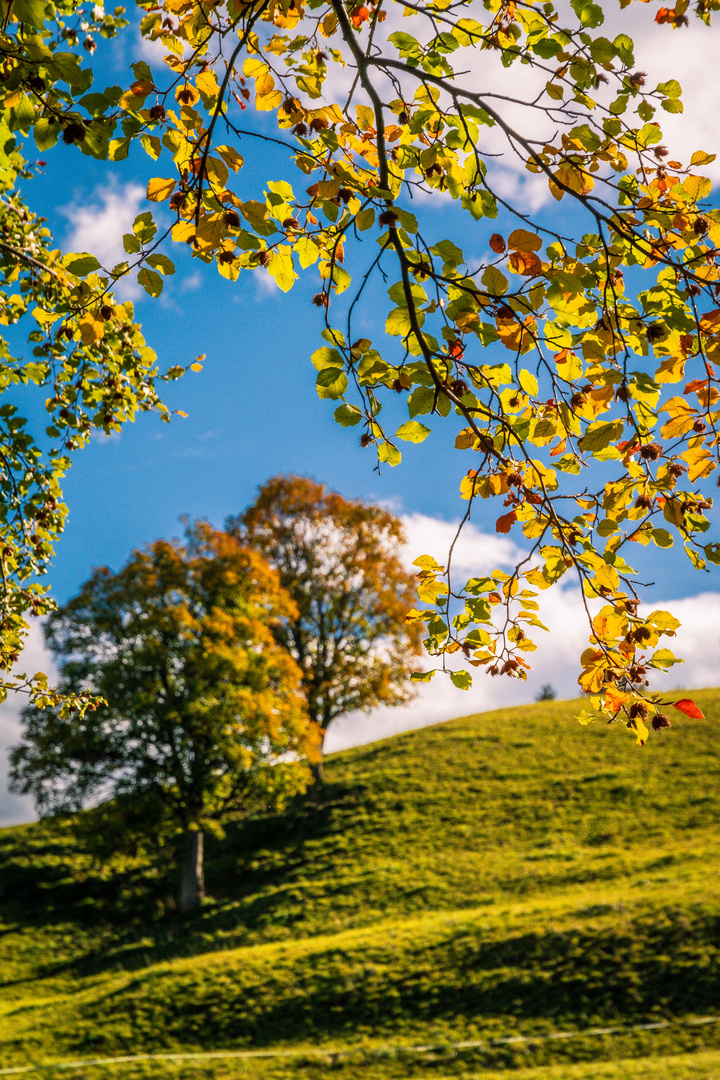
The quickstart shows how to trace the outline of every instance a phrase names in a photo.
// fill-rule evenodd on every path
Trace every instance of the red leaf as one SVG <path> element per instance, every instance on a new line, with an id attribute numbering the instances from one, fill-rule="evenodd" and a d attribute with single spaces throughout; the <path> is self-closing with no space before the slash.
<path id="1" fill-rule="evenodd" d="M 496 523 L 496 531 L 499 533 L 508 533 L 514 523 L 517 519 L 517 515 L 515 511 L 513 511 L 500 517 Z"/>
<path id="2" fill-rule="evenodd" d="M 688 383 L 685 387 L 683 393 L 687 394 L 698 390 L 708 386 L 709 380 L 703 380 L 697 379 Z"/>
<path id="3" fill-rule="evenodd" d="M 369 10 L 364 6 L 359 6 L 353 13 L 351 17 L 351 21 L 356 28 L 358 28 L 369 18 L 370 14 Z"/>
<path id="4" fill-rule="evenodd" d="M 503 238 L 500 234 L 496 233 L 491 236 L 489 241 L 489 245 L 494 252 L 498 254 L 504 253 L 506 246 Z"/>
<path id="5" fill-rule="evenodd" d="M 674 703 L 674 707 L 689 717 L 697 719 L 703 719 L 705 718 L 703 713 L 691 699 L 683 699 Z"/>

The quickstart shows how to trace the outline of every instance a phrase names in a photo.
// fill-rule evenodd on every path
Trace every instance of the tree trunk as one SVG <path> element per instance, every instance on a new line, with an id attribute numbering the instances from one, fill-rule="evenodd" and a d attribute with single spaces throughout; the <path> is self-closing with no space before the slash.
<path id="1" fill-rule="evenodd" d="M 189 829 L 184 832 L 183 837 L 182 873 L 179 900 L 179 911 L 184 914 L 195 910 L 199 907 L 204 895 L 203 846 L 203 833 L 196 829 Z"/>
<path id="2" fill-rule="evenodd" d="M 319 756 L 317 760 L 310 762 L 310 768 L 313 779 L 313 787 L 321 786 L 324 782 L 324 762 L 323 758 L 324 744 L 327 729 L 318 725 L 320 735 L 319 744 Z"/>
<path id="3" fill-rule="evenodd" d="M 313 779 L 314 785 L 322 785 L 324 782 L 324 767 L 322 755 L 318 760 L 310 763 L 310 767 Z"/>

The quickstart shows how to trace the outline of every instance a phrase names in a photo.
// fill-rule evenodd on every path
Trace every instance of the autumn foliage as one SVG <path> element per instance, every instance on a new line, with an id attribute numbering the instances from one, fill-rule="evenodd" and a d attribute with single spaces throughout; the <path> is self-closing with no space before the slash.
<path id="1" fill-rule="evenodd" d="M 524 678 L 541 622 L 540 594 L 570 574 L 588 614 L 589 646 L 582 655 L 581 688 L 591 696 L 592 717 L 623 721 L 644 740 L 644 707 L 657 712 L 648 677 L 677 661 L 666 645 L 678 625 L 668 613 L 641 610 L 632 553 L 645 545 L 667 550 L 678 541 L 698 570 L 720 562 L 720 544 L 709 540 L 710 480 L 718 464 L 720 336 L 719 279 L 720 214 L 708 201 L 711 184 L 702 171 L 715 154 L 699 148 L 686 163 L 675 160 L 662 140 L 661 117 L 682 111 L 681 88 L 674 78 L 648 86 L 627 33 L 607 30 L 601 5 L 573 0 L 568 9 L 506 0 L 442 0 L 420 7 L 395 0 L 347 4 L 339 0 L 168 0 L 142 6 L 141 34 L 158 48 L 159 63 L 136 60 L 124 86 L 88 91 L 93 76 L 65 22 L 80 7 L 14 0 L 0 39 L 6 76 L 4 104 L 8 132 L 29 133 L 44 154 L 60 139 L 92 156 L 121 162 L 138 145 L 153 161 L 145 208 L 125 238 L 126 260 L 106 268 L 82 252 L 57 263 L 20 238 L 1 244 L 7 282 L 16 270 L 40 308 L 38 383 L 53 383 L 53 364 L 68 365 L 89 349 L 98 360 L 99 414 L 83 419 L 83 374 L 76 394 L 61 377 L 49 410 L 58 416 L 54 473 L 61 471 L 61 448 L 86 437 L 88 424 L 119 424 L 133 407 L 155 407 L 151 357 L 128 326 L 120 372 L 110 377 L 101 342 L 127 322 L 105 291 L 130 274 L 153 297 L 173 271 L 173 243 L 233 282 L 243 271 L 266 273 L 286 292 L 304 271 L 320 275 L 314 299 L 325 343 L 312 354 L 318 392 L 382 467 L 399 465 L 404 444 L 448 437 L 460 453 L 455 483 L 469 515 L 487 500 L 489 521 L 524 545 L 527 554 L 510 573 L 497 570 L 461 582 L 451 575 L 451 556 L 421 556 L 418 606 L 409 618 L 430 628 L 425 646 L 442 668 L 447 653 L 463 654 L 470 668 Z M 46 522 L 35 546 L 19 525 L 8 526 L 6 596 L 30 551 L 43 560 L 61 523 L 46 494 L 53 482 L 37 474 L 44 494 L 17 512 Z M 499 194 L 494 170 L 498 161 L 520 166 L 568 215 L 535 213 Z M 254 191 L 245 159 L 260 161 L 268 138 L 286 161 Z M 682 32 L 692 11 L 685 0 L 653 16 L 669 33 Z M 13 655 L 23 626 L 17 603 L 5 600 L 6 660 Z M 505 93 L 484 92 L 484 70 L 504 80 Z M 103 16 L 95 31 L 112 37 L 123 21 Z M 707 23 L 718 0 L 699 0 L 694 12 Z M 424 207 L 440 204 L 454 213 L 432 215 Z M 377 298 L 382 289 L 388 306 L 379 320 Z M 452 675 L 459 686 L 470 683 L 467 670 Z"/>
<path id="2" fill-rule="evenodd" d="M 300 670 L 285 649 L 275 643 L 271 627 L 296 613 L 276 574 L 256 552 L 241 548 L 233 538 L 202 523 L 188 529 L 186 543 L 158 541 L 145 551 L 136 551 L 118 573 L 99 567 L 76 597 L 49 616 L 46 642 L 62 660 L 61 693 L 89 690 L 102 699 L 98 707 L 69 712 L 32 706 L 26 710 L 24 739 L 11 755 L 15 790 L 32 794 L 41 813 L 77 810 L 100 798 L 113 797 L 115 811 L 128 820 L 126 843 L 147 834 L 156 841 L 181 835 L 185 848 L 180 906 L 188 910 L 202 899 L 202 835 L 209 830 L 220 833 L 224 823 L 259 806 L 278 806 L 309 783 L 308 761 L 317 757 L 317 733 L 307 716 L 300 688 Z"/>
<path id="3" fill-rule="evenodd" d="M 323 742 L 330 723 L 345 714 L 404 704 L 414 696 L 409 674 L 417 663 L 420 641 L 420 626 L 405 619 L 414 597 L 414 577 L 404 569 L 399 552 L 405 538 L 401 522 L 384 508 L 348 499 L 305 477 L 281 476 L 265 482 L 253 504 L 240 517 L 229 520 L 228 527 L 240 541 L 258 551 L 280 573 L 280 579 L 295 604 L 295 614 L 275 625 L 275 638 L 292 655 L 301 670 L 309 717 L 316 724 Z"/>

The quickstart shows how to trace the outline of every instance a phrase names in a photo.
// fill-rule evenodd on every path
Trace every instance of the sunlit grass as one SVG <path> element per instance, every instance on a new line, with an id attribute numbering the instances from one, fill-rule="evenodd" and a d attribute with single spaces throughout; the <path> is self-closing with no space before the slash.
<path id="1" fill-rule="evenodd" d="M 296 804 L 282 817 L 257 818 L 208 847 L 208 905 L 184 922 L 172 910 L 173 872 L 139 860 L 95 866 L 65 827 L 29 826 L 0 831 L 0 1060 L 5 1064 L 179 1049 L 268 1048 L 348 1049 L 361 1054 L 391 1046 L 434 1045 L 614 1024 L 624 1026 L 714 1012 L 720 1001 L 720 759 L 717 748 L 720 691 L 694 693 L 706 721 L 678 720 L 641 750 L 620 726 L 583 728 L 571 719 L 578 703 L 546 703 L 469 717 L 330 757 L 326 791 Z M 444 1057 L 310 1060 L 302 1076 L 492 1076 L 483 1068 L 537 1066 L 534 1078 L 711 1076 L 709 1047 L 720 1046 L 720 1024 L 600 1039 L 596 1037 L 454 1053 L 451 1069 Z M 302 1074 L 293 1061 L 203 1065 L 203 1073 L 136 1071 L 156 1065 L 123 1066 L 122 1080 L 143 1076 L 268 1077 Z M 615 1059 L 692 1050 L 693 1071 L 636 1071 Z M 584 1073 L 581 1060 L 598 1058 L 606 1072 Z"/>

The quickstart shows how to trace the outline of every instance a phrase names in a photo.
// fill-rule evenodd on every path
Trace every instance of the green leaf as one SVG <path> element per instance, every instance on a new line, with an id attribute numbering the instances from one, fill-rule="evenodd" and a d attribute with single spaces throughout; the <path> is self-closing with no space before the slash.
<path id="1" fill-rule="evenodd" d="M 152 267 L 165 275 L 171 275 L 175 273 L 175 265 L 167 256 L 160 254 L 152 254 L 147 259 L 147 263 Z"/>
<path id="2" fill-rule="evenodd" d="M 10 109 L 8 113 L 12 130 L 16 130 L 29 131 L 34 122 L 35 116 L 35 107 L 26 94 L 22 94 L 19 102 Z"/>
<path id="3" fill-rule="evenodd" d="M 156 297 L 161 294 L 163 287 L 163 281 L 161 276 L 153 270 L 143 267 L 138 274 L 138 282 L 150 296 Z"/>
<path id="4" fill-rule="evenodd" d="M 672 79 L 668 81 L 658 84 L 657 91 L 671 99 L 677 99 L 681 96 L 682 92 L 681 86 L 677 80 Z"/>
<path id="5" fill-rule="evenodd" d="M 350 404 L 344 404 L 335 409 L 334 418 L 337 423 L 344 427 L 351 427 L 356 425 L 363 419 L 363 414 L 358 407 Z"/>
<path id="6" fill-rule="evenodd" d="M 433 387 L 420 386 L 413 391 L 408 400 L 408 408 L 410 416 L 423 415 L 431 412 L 436 398 L 436 393 Z"/>
<path id="7" fill-rule="evenodd" d="M 79 277 L 84 277 L 96 271 L 102 267 L 96 257 L 88 253 L 82 253 L 80 254 L 69 254 L 63 257 L 63 265 L 73 274 Z"/>
<path id="8" fill-rule="evenodd" d="M 157 231 L 157 227 L 153 220 L 152 214 L 149 210 L 138 215 L 133 224 L 133 231 L 141 245 L 146 245 L 153 239 Z"/>
<path id="9" fill-rule="evenodd" d="M 342 396 L 346 391 L 348 384 L 347 376 L 345 372 L 342 368 L 330 367 L 325 367 L 318 374 L 316 382 L 318 396 L 322 399 L 329 399 L 333 400 Z"/>
<path id="10" fill-rule="evenodd" d="M 54 146 L 57 142 L 61 128 L 56 122 L 51 123 L 48 119 L 40 118 L 34 124 L 32 128 L 33 137 L 38 150 L 42 152 Z"/>
<path id="11" fill-rule="evenodd" d="M 48 64 L 48 69 L 54 78 L 67 83 L 75 93 L 81 93 L 88 89 L 92 83 L 93 77 L 90 71 L 81 69 L 79 59 L 74 53 L 56 52 L 53 56 L 52 62 Z"/>
<path id="12" fill-rule="evenodd" d="M 14 0 L 11 10 L 13 15 L 22 23 L 39 28 L 43 27 L 45 18 L 45 4 L 44 0 Z"/>
<path id="13" fill-rule="evenodd" d="M 385 330 L 389 335 L 406 337 L 412 330 L 409 314 L 407 308 L 396 307 L 390 313 L 387 318 L 385 325 Z M 418 313 L 419 321 L 424 317 L 422 313 Z"/>
<path id="14" fill-rule="evenodd" d="M 571 5 L 582 26 L 586 28 L 593 28 L 602 24 L 604 20 L 604 14 L 601 8 L 597 5 L 587 0 L 571 0 Z"/>
<path id="15" fill-rule="evenodd" d="M 378 447 L 378 458 L 379 462 L 388 463 L 392 468 L 401 463 L 401 452 L 389 442 L 385 441 L 380 443 Z"/>
<path id="16" fill-rule="evenodd" d="M 584 436 L 580 439 L 578 444 L 581 450 L 594 453 L 603 450 L 611 444 L 618 441 L 622 436 L 625 423 L 621 420 L 607 422 L 599 422 L 589 425 Z"/>
<path id="17" fill-rule="evenodd" d="M 422 682 L 429 683 L 436 673 L 435 669 L 425 672 L 415 672 L 411 674 L 411 681 L 416 682 Z"/>
<path id="18" fill-rule="evenodd" d="M 323 346 L 313 353 L 311 359 L 313 364 L 318 371 L 328 367 L 338 368 L 342 368 L 344 364 L 343 358 L 340 352 L 336 349 Z"/>
<path id="19" fill-rule="evenodd" d="M 424 441 L 430 433 L 431 429 L 416 421 L 411 420 L 403 424 L 397 431 L 395 437 L 414 443 L 420 443 Z"/>
<path id="20" fill-rule="evenodd" d="M 654 652 L 649 662 L 651 666 L 666 670 L 672 666 L 685 662 L 681 659 L 676 657 L 669 649 L 659 649 Z"/>
<path id="21" fill-rule="evenodd" d="M 481 279 L 491 297 L 502 295 L 508 290 L 508 282 L 504 275 L 495 266 L 488 266 L 484 272 Z"/>
<path id="22" fill-rule="evenodd" d="M 451 671 L 450 676 L 451 680 L 456 687 L 467 691 L 472 685 L 472 678 L 467 671 Z"/>
<path id="23" fill-rule="evenodd" d="M 652 532 L 652 541 L 658 546 L 662 548 L 669 548 L 673 546 L 674 542 L 673 536 L 666 530 L 662 528 L 655 528 Z"/>
<path id="24" fill-rule="evenodd" d="M 634 44 L 632 40 L 628 35 L 623 33 L 618 35 L 613 41 L 613 44 L 618 56 L 625 66 L 629 68 L 634 66 L 635 62 L 634 57 Z"/>

